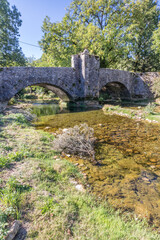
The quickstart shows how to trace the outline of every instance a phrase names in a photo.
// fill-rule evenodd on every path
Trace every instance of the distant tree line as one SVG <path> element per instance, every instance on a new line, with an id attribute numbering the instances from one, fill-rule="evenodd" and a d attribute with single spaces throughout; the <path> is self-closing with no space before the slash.
<path id="1" fill-rule="evenodd" d="M 142 72 L 149 71 L 160 71 L 160 10 L 158 5 L 158 1 L 152 0 L 73 0 L 64 17 L 61 22 L 51 22 L 49 17 L 45 18 L 42 26 L 43 36 L 39 43 L 43 51 L 41 59 L 36 62 L 35 65 L 40 66 L 52 66 L 63 67 L 70 66 L 70 58 L 72 54 L 76 54 L 82 52 L 86 47 L 90 53 L 101 57 L 101 67 L 115 68 L 132 71 L 138 71 Z"/>

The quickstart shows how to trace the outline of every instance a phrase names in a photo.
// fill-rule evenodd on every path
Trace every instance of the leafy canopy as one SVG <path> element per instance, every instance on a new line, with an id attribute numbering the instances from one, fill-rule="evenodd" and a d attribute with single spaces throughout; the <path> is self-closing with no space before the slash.
<path id="1" fill-rule="evenodd" d="M 100 56 L 102 67 L 116 68 L 127 70 L 138 71 L 157 70 L 159 66 L 159 57 L 153 47 L 154 43 L 153 38 L 153 34 L 158 26 L 160 12 L 157 5 L 157 1 L 151 0 L 80 0 L 73 0 L 64 17 L 61 22 L 56 23 L 52 23 L 49 17 L 45 18 L 42 26 L 43 36 L 40 42 L 40 45 L 44 53 L 39 64 L 47 66 L 70 66 L 70 55 L 80 53 L 86 48 L 88 48 L 89 52 Z"/>

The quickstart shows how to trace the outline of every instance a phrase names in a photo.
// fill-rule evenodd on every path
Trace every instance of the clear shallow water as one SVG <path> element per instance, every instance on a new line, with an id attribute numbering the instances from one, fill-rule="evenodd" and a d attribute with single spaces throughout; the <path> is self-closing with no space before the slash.
<path id="1" fill-rule="evenodd" d="M 136 121 L 124 117 L 113 115 L 104 115 L 103 110 L 94 110 L 96 111 L 78 112 L 73 112 L 39 117 L 37 122 L 35 122 L 36 128 L 51 132 L 55 132 L 60 128 L 67 128 L 85 122 L 90 126 L 94 128 L 96 139 L 96 159 L 102 164 L 99 166 L 93 165 L 87 160 L 74 157 L 67 159 L 75 163 L 78 163 L 82 171 L 86 176 L 87 181 L 90 185 L 93 193 L 105 198 L 109 203 L 117 209 L 133 212 L 138 216 L 146 218 L 151 224 L 155 224 L 158 228 L 160 225 L 160 126 Z"/>
<path id="2" fill-rule="evenodd" d="M 34 114 L 38 117 L 53 115 L 57 114 L 73 112 L 82 112 L 88 110 L 92 110 L 83 106 L 79 106 L 79 107 L 73 104 L 61 104 L 63 105 L 55 104 L 48 104 L 34 103 L 31 110 L 33 114 Z"/>

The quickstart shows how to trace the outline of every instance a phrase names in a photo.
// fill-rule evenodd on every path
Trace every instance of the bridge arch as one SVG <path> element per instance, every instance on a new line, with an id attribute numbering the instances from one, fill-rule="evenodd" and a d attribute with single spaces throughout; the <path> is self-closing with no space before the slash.
<path id="1" fill-rule="evenodd" d="M 123 83 L 116 81 L 112 81 L 107 83 L 100 89 L 99 96 L 99 97 L 103 99 L 104 100 L 110 99 L 113 100 L 127 100 L 131 99 L 131 95 L 128 89 Z"/>
<path id="2" fill-rule="evenodd" d="M 43 68 L 23 67 L 13 67 L 9 68 L 3 68 L 0 72 L 0 100 L 2 108 L 5 107 L 9 100 L 19 92 L 23 89 L 29 86 L 42 86 L 52 91 L 58 95 L 59 97 L 65 101 L 69 101 L 74 100 L 74 99 L 76 95 L 76 86 L 77 80 L 75 74 L 75 72 L 73 68 Z"/>
<path id="3" fill-rule="evenodd" d="M 38 86 L 46 89 L 53 92 L 57 96 L 63 101 L 66 102 L 73 101 L 73 99 L 71 95 L 64 90 L 59 87 L 56 86 L 52 84 L 44 83 L 39 83 L 35 84 L 29 85 L 25 87 L 24 88 L 19 90 L 18 88 L 17 92 L 16 92 L 13 97 L 20 92 L 27 87 Z"/>

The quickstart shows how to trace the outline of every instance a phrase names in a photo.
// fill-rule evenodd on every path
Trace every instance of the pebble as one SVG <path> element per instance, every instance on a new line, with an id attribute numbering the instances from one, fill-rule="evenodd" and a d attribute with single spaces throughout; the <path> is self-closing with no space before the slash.
<path id="1" fill-rule="evenodd" d="M 80 191 L 84 191 L 84 189 L 82 185 L 78 184 L 77 186 L 76 184 L 76 189 Z"/>
<path id="2" fill-rule="evenodd" d="M 45 127 L 45 129 L 50 129 L 52 127 L 47 126 L 49 127 Z"/>
<path id="3" fill-rule="evenodd" d="M 65 128 L 61 131 L 66 132 L 69 130 L 66 128 Z"/>
<path id="4" fill-rule="evenodd" d="M 78 165 L 81 167 L 82 167 L 85 165 L 83 164 Z"/>
<path id="5" fill-rule="evenodd" d="M 156 167 L 153 165 L 150 166 L 152 169 Z"/>

